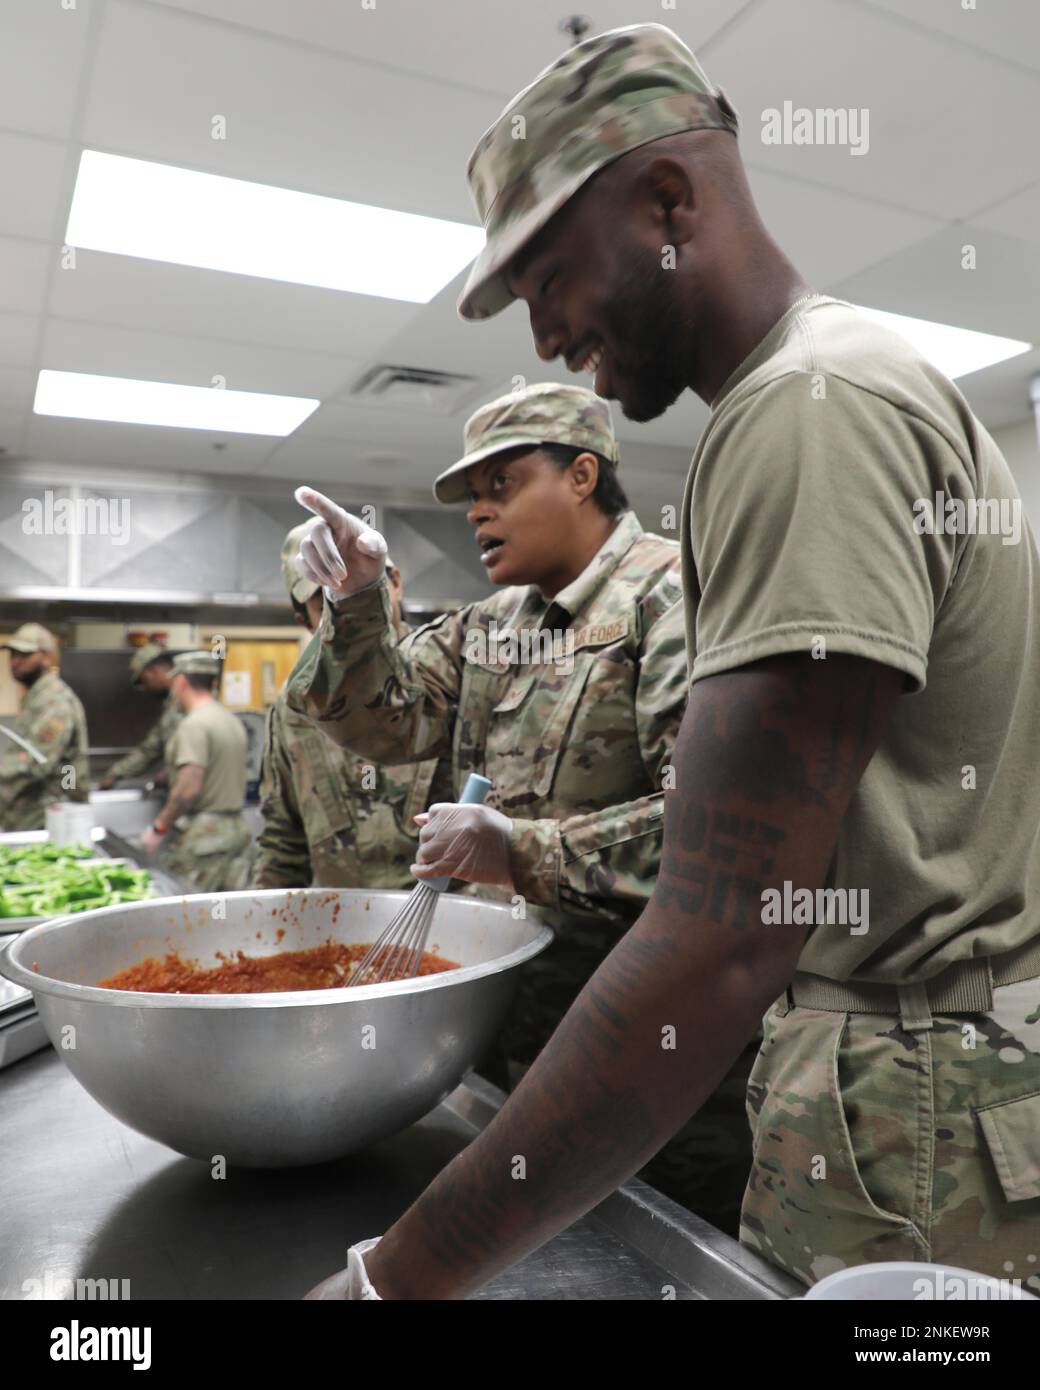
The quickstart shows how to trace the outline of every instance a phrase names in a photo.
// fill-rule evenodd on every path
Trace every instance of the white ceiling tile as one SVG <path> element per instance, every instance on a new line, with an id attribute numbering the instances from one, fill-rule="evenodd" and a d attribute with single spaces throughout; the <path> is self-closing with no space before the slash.
<path id="1" fill-rule="evenodd" d="M 32 415 L 27 432 L 27 448 L 32 457 L 68 464 L 108 465 L 138 469 L 145 473 L 187 471 L 201 473 L 256 472 L 276 442 L 268 437 L 244 435 L 217 435 L 207 431 L 84 421 Z M 221 451 L 213 449 L 214 442 L 226 445 Z"/>
<path id="2" fill-rule="evenodd" d="M 416 306 L 396 301 L 94 252 L 78 251 L 76 268 L 55 276 L 50 308 L 55 315 L 151 330 L 156 328 L 193 337 L 211 337 L 279 348 L 354 357 L 360 344 L 372 349 L 407 322 Z"/>
<path id="3" fill-rule="evenodd" d="M 1036 252 L 1040 252 L 1040 179 L 1020 192 L 976 214 L 972 219 L 974 224 L 1021 239 L 1029 244 Z"/>
<path id="4" fill-rule="evenodd" d="M 301 438 L 321 439 L 376 450 L 384 444 L 388 453 L 420 449 L 425 456 L 447 452 L 457 455 L 461 448 L 463 424 L 467 414 L 447 416 L 425 411 L 410 411 L 339 401 L 322 405 L 297 431 Z"/>
<path id="5" fill-rule="evenodd" d="M 167 332 L 153 332 L 52 317 L 48 319 L 41 350 L 41 365 L 52 369 L 210 386 L 215 376 L 222 376 L 228 389 L 323 398 L 336 393 L 361 364 L 329 354 L 293 352 L 270 346 L 257 346 L 208 338 L 183 336 Z"/>
<path id="6" fill-rule="evenodd" d="M 0 52 L 0 127 L 62 138 L 70 135 L 76 108 L 79 77 L 95 6 L 94 0 L 75 0 L 75 8 L 68 8 L 58 0 L 3 0 Z"/>
<path id="7" fill-rule="evenodd" d="M 748 167 L 749 178 L 756 202 L 770 232 L 807 280 L 821 290 L 925 238 L 943 226 L 939 220 L 904 211 L 859 196 L 819 186 L 756 167 Z"/>
<path id="8" fill-rule="evenodd" d="M 744 12 L 710 49 L 708 69 L 711 79 L 725 88 L 742 117 L 742 146 L 748 160 L 775 173 L 789 173 L 932 216 L 956 219 L 1020 188 L 1031 170 L 1040 175 L 1036 137 L 1040 76 L 1013 68 L 985 54 L 901 24 L 885 13 L 843 0 L 766 0 Z M 847 146 L 762 144 L 763 111 L 782 108 L 787 100 L 795 107 L 869 109 L 869 153 L 855 157 Z"/>
<path id="9" fill-rule="evenodd" d="M 1040 338 L 1040 258 L 1027 242 L 966 224 L 939 232 L 834 287 L 835 295 L 867 306 L 1032 342 Z M 977 269 L 962 269 L 962 248 L 968 244 L 976 247 Z"/>
<path id="10" fill-rule="evenodd" d="M 108 0 L 82 131 L 87 146 L 417 213 L 476 221 L 465 182 L 465 158 L 496 111 L 486 95 L 446 89 L 433 81 L 376 68 L 173 11 Z M 219 116 L 226 120 L 226 139 L 212 139 L 213 119 Z"/>
<path id="11" fill-rule="evenodd" d="M 975 412 L 991 432 L 1027 419 L 1033 414 L 1029 391 L 1031 381 L 1040 377 L 1040 347 L 1007 362 L 972 374 L 957 381 L 957 385 L 969 402 Z"/>
<path id="12" fill-rule="evenodd" d="M 41 318 L 30 314 L 0 313 L 0 364 L 7 366 L 30 367 L 35 362 L 36 344 Z"/>
<path id="13" fill-rule="evenodd" d="M 262 477 L 284 479 L 289 491 L 302 484 L 323 485 L 356 509 L 369 501 L 374 503 L 392 499 L 429 501 L 431 494 L 431 479 L 411 459 L 387 457 L 389 451 L 382 448 L 380 461 L 365 463 L 359 453 L 331 441 L 303 438 L 295 435 L 277 448 L 258 470 Z"/>
<path id="14" fill-rule="evenodd" d="M 67 148 L 63 143 L 0 131 L 0 188 L 17 192 L 17 196 L 7 196 L 0 200 L 0 234 L 45 239 L 55 235 L 64 193 L 65 162 L 68 156 Z"/>
<path id="15" fill-rule="evenodd" d="M 164 0 L 174 8 L 238 24 L 356 58 L 432 78 L 509 95 L 527 85 L 543 67 L 555 60 L 572 41 L 558 27 L 570 12 L 557 0 L 524 0 L 522 10 L 481 0 L 451 0 L 439 5 L 428 0 L 379 0 L 364 10 L 359 0 L 349 5 L 330 4 L 328 0 Z M 673 10 L 656 3 L 633 5 L 632 0 L 600 0 L 594 8 L 592 34 L 645 20 L 665 23 L 696 49 L 746 5 L 750 0 L 699 0 L 693 13 L 678 3 Z"/>
<path id="16" fill-rule="evenodd" d="M 0 237 L 0 311 L 35 314 L 43 310 L 49 268 L 52 252 L 44 242 Z"/>
<path id="17" fill-rule="evenodd" d="M 975 0 L 973 7 L 967 8 L 956 0 L 874 0 L 859 0 L 901 20 L 935 29 L 950 38 L 1017 64 L 1029 66 L 1040 71 L 1040 13 L 1032 0 Z"/>

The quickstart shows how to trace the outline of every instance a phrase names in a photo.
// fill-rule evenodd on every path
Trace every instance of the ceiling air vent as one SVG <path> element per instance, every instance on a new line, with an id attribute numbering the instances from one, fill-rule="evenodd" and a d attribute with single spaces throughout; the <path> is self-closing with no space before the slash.
<path id="1" fill-rule="evenodd" d="M 380 364 L 367 370 L 350 390 L 351 397 L 372 405 L 386 405 L 396 409 L 409 409 L 450 414 L 459 409 L 470 395 L 478 379 L 471 376 L 424 368 Z"/>

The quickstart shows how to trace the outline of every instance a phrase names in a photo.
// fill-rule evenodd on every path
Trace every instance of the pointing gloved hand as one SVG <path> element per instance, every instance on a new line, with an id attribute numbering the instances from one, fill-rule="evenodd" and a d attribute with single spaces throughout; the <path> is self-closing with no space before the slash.
<path id="1" fill-rule="evenodd" d="M 411 866 L 411 872 L 419 879 L 452 877 L 468 882 L 493 885 L 511 889 L 513 885 L 510 864 L 510 839 L 513 822 L 500 812 L 486 805 L 472 804 L 436 803 L 426 812 L 416 816 L 414 821 L 422 826 L 416 863 Z"/>
<path id="2" fill-rule="evenodd" d="M 305 1300 L 337 1300 L 354 1301 L 371 1300 L 382 1301 L 368 1278 L 363 1257 L 377 1245 L 380 1237 L 360 1242 L 348 1250 L 348 1260 L 346 1268 L 322 1281 L 305 1295 Z"/>
<path id="3" fill-rule="evenodd" d="M 304 538 L 295 562 L 297 570 L 303 577 L 321 586 L 333 601 L 347 597 L 378 582 L 385 572 L 387 545 L 382 535 L 320 493 L 308 487 L 298 487 L 295 492 L 296 501 L 321 519 Z"/>

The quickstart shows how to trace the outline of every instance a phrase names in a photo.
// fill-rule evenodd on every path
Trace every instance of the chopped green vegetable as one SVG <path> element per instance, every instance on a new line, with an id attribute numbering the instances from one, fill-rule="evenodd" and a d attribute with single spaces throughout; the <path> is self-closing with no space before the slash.
<path id="1" fill-rule="evenodd" d="M 137 901 L 152 895 L 148 870 L 135 870 L 124 863 L 94 859 L 95 850 L 88 846 L 57 846 L 47 843 L 25 846 L 0 846 L 0 918 L 35 917 L 86 911 L 123 902 Z"/>

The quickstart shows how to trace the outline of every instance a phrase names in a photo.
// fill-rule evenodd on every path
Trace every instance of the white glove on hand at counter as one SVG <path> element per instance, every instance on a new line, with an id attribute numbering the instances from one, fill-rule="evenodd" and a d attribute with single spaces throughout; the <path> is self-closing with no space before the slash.
<path id="1" fill-rule="evenodd" d="M 298 487 L 294 495 L 299 504 L 320 518 L 303 539 L 295 563 L 297 571 L 311 582 L 321 586 L 330 600 L 337 601 L 374 586 L 382 579 L 386 567 L 387 545 L 382 535 L 320 493 L 308 487 Z"/>
<path id="2" fill-rule="evenodd" d="M 367 1300 L 382 1301 L 368 1277 L 363 1257 L 374 1249 L 381 1237 L 362 1241 L 349 1249 L 347 1267 L 318 1284 L 305 1295 L 305 1301 L 334 1300 L 354 1301 Z"/>
<path id="3" fill-rule="evenodd" d="M 162 844 L 164 838 L 154 830 L 153 826 L 149 825 L 139 834 L 139 842 L 142 849 L 147 853 L 151 855 L 156 853 Z"/>
<path id="4" fill-rule="evenodd" d="M 416 823 L 422 826 L 416 863 L 411 866 L 411 872 L 419 879 L 452 877 L 468 882 L 513 888 L 510 858 L 511 819 L 489 806 L 472 804 L 436 803 L 426 812 L 414 817 Z"/>

